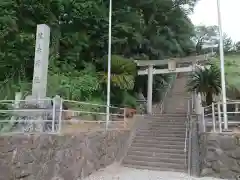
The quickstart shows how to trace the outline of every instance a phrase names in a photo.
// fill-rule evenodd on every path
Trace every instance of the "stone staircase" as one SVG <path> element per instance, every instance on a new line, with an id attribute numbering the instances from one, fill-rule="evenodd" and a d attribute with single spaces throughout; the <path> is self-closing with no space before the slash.
<path id="1" fill-rule="evenodd" d="M 124 166 L 143 169 L 157 170 L 168 171 L 176 171 L 183 172 L 187 170 L 187 163 L 185 148 L 185 137 L 186 125 L 185 127 L 187 108 L 187 93 L 185 93 L 186 78 L 182 77 L 176 80 L 171 92 L 167 97 L 167 102 L 164 110 L 164 114 L 152 115 L 146 115 L 144 120 L 141 124 L 137 129 L 131 145 L 128 150 L 127 154 L 124 158 L 122 162 Z"/>
<path id="2" fill-rule="evenodd" d="M 175 81 L 174 86 L 172 89 L 172 90 L 168 95 L 166 100 L 165 101 L 164 109 L 164 113 L 186 114 L 187 112 L 188 104 L 188 100 L 190 97 L 189 93 L 187 91 L 186 93 L 185 87 L 187 82 L 187 78 L 186 77 L 183 77 L 179 78 Z"/>

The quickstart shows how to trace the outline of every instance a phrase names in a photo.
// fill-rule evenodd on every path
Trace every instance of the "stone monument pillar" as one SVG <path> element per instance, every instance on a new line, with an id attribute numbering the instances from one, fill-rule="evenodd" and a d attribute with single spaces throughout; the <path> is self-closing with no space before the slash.
<path id="1" fill-rule="evenodd" d="M 37 99 L 45 98 L 46 97 L 47 85 L 48 64 L 49 57 L 49 53 L 50 33 L 50 29 L 47 25 L 43 24 L 39 24 L 41 25 L 37 25 L 36 40 L 35 54 L 34 65 L 34 70 L 32 88 L 32 96 L 36 98 Z"/>
<path id="2" fill-rule="evenodd" d="M 39 121 L 37 122 L 28 122 L 25 127 L 34 131 L 43 131 L 43 129 L 45 122 L 42 122 L 42 120 L 47 120 L 48 114 L 47 114 L 45 109 L 50 107 L 48 106 L 51 105 L 51 99 L 46 97 L 47 85 L 48 68 L 49 54 L 50 33 L 50 29 L 46 24 L 37 25 L 36 39 L 35 52 L 34 65 L 34 69 L 32 85 L 32 93 L 31 95 L 26 97 L 26 109 L 32 108 L 35 109 L 42 109 L 42 111 L 34 112 L 30 114 L 30 113 L 26 111 L 27 115 L 27 119 L 35 119 Z M 44 101 L 42 100 L 39 99 L 44 99 Z"/>

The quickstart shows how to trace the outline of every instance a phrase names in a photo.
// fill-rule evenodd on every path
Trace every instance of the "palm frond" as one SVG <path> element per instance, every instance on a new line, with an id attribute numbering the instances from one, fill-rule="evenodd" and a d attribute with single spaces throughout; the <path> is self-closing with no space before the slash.
<path id="1" fill-rule="evenodd" d="M 134 77 L 137 73 L 137 67 L 134 61 L 130 59 L 125 58 L 119 55 L 112 55 L 111 58 L 111 71 L 115 74 L 125 74 L 134 75 Z M 105 57 L 104 60 L 104 69 L 107 70 L 107 66 L 108 66 L 107 62 L 107 57 Z"/>
<path id="2" fill-rule="evenodd" d="M 135 80 L 134 76 L 126 74 L 111 74 L 111 79 L 110 77 L 111 83 L 112 85 L 121 89 L 130 90 L 132 90 L 134 87 Z M 99 74 L 100 78 L 103 83 L 107 83 L 108 78 L 107 78 L 108 76 L 106 72 L 99 72 Z"/>
<path id="3" fill-rule="evenodd" d="M 187 88 L 189 92 L 195 91 L 198 93 L 204 94 L 205 95 L 209 93 L 214 94 L 212 95 L 217 95 L 221 93 L 221 78 L 220 69 L 216 66 L 212 64 L 209 69 L 205 68 L 198 68 L 194 73 L 190 75 L 189 80 L 187 84 Z"/>

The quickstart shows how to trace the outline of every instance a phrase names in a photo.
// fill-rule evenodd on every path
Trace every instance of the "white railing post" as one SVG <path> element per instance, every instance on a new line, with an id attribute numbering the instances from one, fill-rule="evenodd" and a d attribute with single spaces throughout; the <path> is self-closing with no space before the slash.
<path id="1" fill-rule="evenodd" d="M 204 109 L 204 107 L 202 107 L 202 122 L 203 128 L 203 132 L 206 132 L 206 124 L 204 116 L 205 116 Z"/>
<path id="2" fill-rule="evenodd" d="M 55 117 L 56 113 L 56 107 L 55 98 L 52 99 L 53 104 L 52 109 L 52 131 L 54 134 L 55 130 L 55 119 L 56 115 Z"/>
<path id="3" fill-rule="evenodd" d="M 216 104 L 212 103 L 212 118 L 213 128 L 213 132 L 216 132 L 216 125 L 215 112 L 215 105 Z"/>
<path id="4" fill-rule="evenodd" d="M 235 112 L 238 112 L 239 110 L 239 104 L 236 103 L 235 106 Z"/>
<path id="5" fill-rule="evenodd" d="M 124 117 L 124 128 L 128 127 L 127 126 L 126 120 L 127 122 L 126 115 L 126 108 L 124 106 L 124 113 L 123 111 L 124 115 L 123 113 Z"/>
<path id="6" fill-rule="evenodd" d="M 221 134 L 222 131 L 222 125 L 221 112 L 221 105 L 219 101 L 217 105 L 218 105 L 218 114 L 219 126 L 219 130 Z"/>
<path id="7" fill-rule="evenodd" d="M 195 97 L 194 93 L 192 93 L 191 100 L 191 108 L 192 112 L 193 112 L 195 104 L 194 99 L 195 101 Z"/>
<path id="8" fill-rule="evenodd" d="M 15 94 L 15 98 L 13 106 L 14 109 L 19 108 L 20 102 L 20 101 L 22 98 L 22 93 L 20 92 L 16 92 Z M 14 121 L 16 118 L 16 116 L 12 116 L 10 122 Z"/>
<path id="9" fill-rule="evenodd" d="M 58 133 L 61 133 L 62 127 L 62 120 L 63 106 L 63 100 L 61 97 L 60 102 L 59 115 L 58 124 L 59 122 L 58 129 Z"/>

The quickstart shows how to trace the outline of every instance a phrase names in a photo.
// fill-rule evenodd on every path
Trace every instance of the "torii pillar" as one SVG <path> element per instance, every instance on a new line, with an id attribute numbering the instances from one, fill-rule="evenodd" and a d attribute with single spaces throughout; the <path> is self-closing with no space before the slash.
<path id="1" fill-rule="evenodd" d="M 147 112 L 148 114 L 152 114 L 152 100 L 153 84 L 153 65 L 149 65 L 148 68 L 148 84 L 147 99 Z"/>

